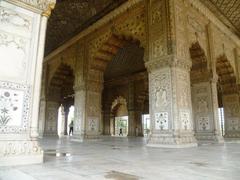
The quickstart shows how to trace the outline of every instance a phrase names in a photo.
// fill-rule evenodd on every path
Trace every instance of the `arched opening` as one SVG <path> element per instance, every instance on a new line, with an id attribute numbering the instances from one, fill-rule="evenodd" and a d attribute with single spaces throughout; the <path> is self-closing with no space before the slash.
<path id="1" fill-rule="evenodd" d="M 125 107 L 127 111 L 126 117 L 121 116 L 121 120 L 126 125 L 128 125 L 128 129 L 126 131 L 128 136 L 143 136 L 143 130 L 142 115 L 146 109 L 148 114 L 148 74 L 145 67 L 143 58 L 144 54 L 144 49 L 140 45 L 139 41 L 133 39 L 128 37 L 112 35 L 112 37 L 106 42 L 102 46 L 94 58 L 94 62 L 92 65 L 92 69 L 100 70 L 103 74 L 103 83 L 102 100 L 103 122 L 103 134 L 108 135 L 112 134 L 113 129 L 111 123 L 112 116 L 120 111 L 123 106 L 115 107 L 114 112 L 111 110 L 112 103 L 115 97 L 121 96 L 127 100 L 127 106 Z M 115 134 L 118 129 L 114 128 Z"/>
<path id="2" fill-rule="evenodd" d="M 70 106 L 74 104 L 74 92 L 73 88 L 74 82 L 74 74 L 72 69 L 68 65 L 62 64 L 57 68 L 57 69 L 51 79 L 50 79 L 47 91 L 47 107 L 45 127 L 45 135 L 56 135 L 60 136 L 67 135 L 69 122 L 68 124 L 68 118 L 69 110 Z"/>
<path id="3" fill-rule="evenodd" d="M 111 109 L 111 114 L 112 116 L 110 120 L 110 127 L 111 135 L 126 136 L 128 135 L 128 118 L 127 101 L 122 97 L 120 96 L 116 98 L 112 104 Z"/>
<path id="4" fill-rule="evenodd" d="M 194 42 L 196 43 L 193 43 L 189 50 L 191 59 L 192 61 L 192 66 L 190 75 L 191 81 L 191 83 L 198 82 L 196 83 L 205 81 L 209 79 L 210 73 L 208 69 L 208 65 L 207 58 L 204 51 L 198 42 Z"/>
<path id="5" fill-rule="evenodd" d="M 73 122 L 74 124 L 74 107 L 72 104 L 69 109 L 69 112 L 67 118 L 67 132 L 69 136 L 73 135 L 73 131 L 72 134 L 70 130 L 72 126 L 71 124 Z"/>
<path id="6" fill-rule="evenodd" d="M 239 120 L 239 107 L 240 109 L 239 102 L 239 92 L 236 78 L 233 67 L 227 58 L 225 54 L 224 54 L 217 58 L 216 65 L 216 71 L 218 75 L 218 99 L 220 110 L 219 108 L 219 113 L 222 123 L 221 125 L 222 129 L 222 134 L 226 137 L 235 137 L 236 132 L 240 129 L 238 124 Z"/>

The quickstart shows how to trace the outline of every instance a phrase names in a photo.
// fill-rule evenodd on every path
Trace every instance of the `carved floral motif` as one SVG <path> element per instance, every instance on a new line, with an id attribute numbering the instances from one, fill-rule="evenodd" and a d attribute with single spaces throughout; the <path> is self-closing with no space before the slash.
<path id="1" fill-rule="evenodd" d="M 34 141 L 5 141 L 7 142 L 2 141 L 1 143 L 0 141 L 0 148 L 1 146 L 0 153 L 0 158 L 1 156 L 5 157 L 10 156 L 16 155 L 14 156 L 21 155 L 26 155 L 41 154 L 42 152 L 41 148 L 39 147 L 38 142 Z"/>
<path id="2" fill-rule="evenodd" d="M 159 38 L 161 39 L 158 39 L 154 41 L 152 47 L 153 45 L 152 49 L 153 47 L 153 51 L 152 53 L 154 58 L 160 57 L 164 55 L 165 51 L 165 49 L 164 44 L 165 46 L 163 38 Z"/>
<path id="3" fill-rule="evenodd" d="M 210 130 L 210 124 L 209 117 L 205 116 L 206 117 L 199 117 L 198 122 L 198 129 L 203 131 L 208 130 Z"/>
<path id="4" fill-rule="evenodd" d="M 9 24 L 18 28 L 23 28 L 27 30 L 30 30 L 31 22 L 30 18 L 23 17 L 23 16 L 13 11 L 12 11 L 0 6 L 0 24 L 2 23 L 4 25 L 9 25 Z"/>
<path id="5" fill-rule="evenodd" d="M 98 131 L 98 117 L 89 117 L 88 120 L 88 130 L 91 131 L 96 131 L 94 132 Z"/>
<path id="6" fill-rule="evenodd" d="M 168 128 L 168 112 L 161 112 L 159 113 L 155 113 L 155 129 L 162 130 L 167 130 Z"/>
<path id="7" fill-rule="evenodd" d="M 192 128 L 191 126 L 190 113 L 186 111 L 180 111 L 180 115 L 181 129 L 188 130 Z"/>
<path id="8" fill-rule="evenodd" d="M 156 108 L 161 108 L 166 107 L 169 103 L 170 83 L 169 85 L 169 74 L 165 73 L 160 73 L 159 75 L 155 75 L 152 80 L 153 92 L 153 98 L 155 101 L 154 103 Z"/>
<path id="9" fill-rule="evenodd" d="M 24 85 L 13 83 L 0 81 L 0 132 L 5 133 L 23 133 L 27 129 L 29 121 L 28 116 L 30 96 L 29 87 Z"/>

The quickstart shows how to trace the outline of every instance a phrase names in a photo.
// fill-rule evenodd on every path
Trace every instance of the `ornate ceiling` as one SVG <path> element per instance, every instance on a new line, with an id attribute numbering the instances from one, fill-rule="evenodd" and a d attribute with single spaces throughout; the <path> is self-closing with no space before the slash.
<path id="1" fill-rule="evenodd" d="M 56 6 L 52 13 L 51 17 L 49 18 L 47 32 L 46 44 L 45 55 L 49 54 L 52 51 L 75 35 L 95 22 L 114 9 L 119 6 L 127 0 L 57 0 Z M 240 0 L 200 0 L 213 12 L 231 29 L 237 34 L 240 35 Z"/>
<path id="2" fill-rule="evenodd" d="M 57 3 L 49 19 L 48 24 L 46 41 L 46 45 L 45 54 L 48 54 L 69 39 L 98 20 L 111 11 L 127 0 L 57 0 Z"/>
<path id="3" fill-rule="evenodd" d="M 113 58 L 108 64 L 105 71 L 104 75 L 104 79 L 107 80 L 113 79 L 117 77 L 133 74 L 138 72 L 145 71 L 144 61 L 143 60 L 144 52 L 143 48 L 139 47 L 140 46 L 136 43 L 129 43 L 119 50 L 115 56 Z"/>
<path id="4" fill-rule="evenodd" d="M 240 36 L 240 0 L 199 0 L 201 1 L 218 17 L 233 31 L 238 35 Z"/>

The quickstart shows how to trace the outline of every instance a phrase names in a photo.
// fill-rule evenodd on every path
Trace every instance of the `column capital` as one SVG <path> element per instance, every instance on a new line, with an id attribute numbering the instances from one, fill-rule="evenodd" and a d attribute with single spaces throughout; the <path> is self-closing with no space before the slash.
<path id="1" fill-rule="evenodd" d="M 44 11 L 43 10 L 42 16 L 44 16 L 48 18 L 50 17 L 52 11 L 55 7 L 55 3 L 50 3 Z"/>
<path id="2" fill-rule="evenodd" d="M 145 65 L 148 71 L 149 72 L 165 67 L 176 67 L 180 68 L 185 69 L 189 72 L 192 65 L 192 62 L 188 59 L 184 59 L 178 58 L 174 55 L 165 55 L 167 56 L 163 56 L 155 60 L 149 60 L 149 61 L 145 63 Z"/>

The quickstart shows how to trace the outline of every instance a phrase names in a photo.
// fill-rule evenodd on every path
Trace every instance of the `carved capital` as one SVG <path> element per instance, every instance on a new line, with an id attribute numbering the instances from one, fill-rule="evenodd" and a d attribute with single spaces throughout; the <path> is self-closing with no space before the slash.
<path id="1" fill-rule="evenodd" d="M 42 15 L 48 17 L 52 14 L 51 13 L 55 6 L 55 3 L 50 3 L 47 7 L 43 12 Z"/>
<path id="2" fill-rule="evenodd" d="M 145 63 L 145 65 L 148 71 L 150 72 L 156 69 L 159 69 L 165 67 L 177 67 L 183 69 L 187 69 L 185 70 L 190 71 L 191 65 L 192 67 L 192 62 L 190 60 L 186 59 L 182 59 L 176 58 L 176 57 L 172 55 L 167 55 L 169 56 L 163 56 L 160 58 L 156 60 L 151 60 Z"/>

